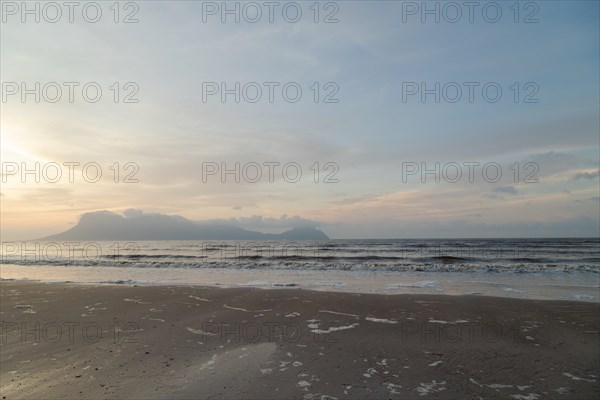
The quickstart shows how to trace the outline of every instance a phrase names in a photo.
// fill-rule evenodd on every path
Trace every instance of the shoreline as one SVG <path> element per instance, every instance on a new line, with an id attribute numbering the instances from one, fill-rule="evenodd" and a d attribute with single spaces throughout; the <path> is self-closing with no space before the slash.
<path id="1" fill-rule="evenodd" d="M 497 297 L 550 300 L 581 301 L 600 303 L 600 275 L 596 272 L 529 272 L 525 273 L 515 272 L 498 273 L 494 272 L 462 272 L 348 271 L 272 270 L 217 268 L 193 269 L 183 268 L 179 269 L 145 268 L 54 266 L 33 266 L 3 265 L 0 271 L 0 279 L 24 279 L 58 283 L 68 281 L 89 284 L 127 284 L 161 286 L 175 285 L 194 286 L 245 287 L 275 288 L 282 287 L 295 287 L 307 290 L 390 295 L 399 294 L 434 294 L 465 295 L 476 294 Z"/>
<path id="2" fill-rule="evenodd" d="M 1 281 L 2 359 L 2 397 L 12 398 L 209 398 L 214 396 L 232 398 L 422 398 L 482 397 L 487 398 L 595 398 L 599 389 L 599 359 L 600 304 L 585 302 L 502 298 L 477 295 L 413 294 L 394 295 L 313 291 L 295 287 L 264 290 L 247 287 L 225 288 L 213 286 L 147 286 Z"/>
<path id="3" fill-rule="evenodd" d="M 408 293 L 369 293 L 357 291 L 332 290 L 328 287 L 316 288 L 303 287 L 299 284 L 280 284 L 260 285 L 244 284 L 222 283 L 206 284 L 190 283 L 186 284 L 182 283 L 149 282 L 119 281 L 92 282 L 78 281 L 64 281 L 60 280 L 52 281 L 48 281 L 25 278 L 21 279 L 11 278 L 0 278 L 0 285 L 6 283 L 25 284 L 56 285 L 64 285 L 100 287 L 153 287 L 157 288 L 164 287 L 173 288 L 210 289 L 253 289 L 269 291 L 274 290 L 297 290 L 309 292 L 324 293 L 333 293 L 353 295 L 362 295 L 392 297 L 401 296 L 419 296 L 462 297 L 497 299 L 509 299 L 527 301 L 556 302 L 591 304 L 596 304 L 600 305 L 600 301 L 588 300 L 566 299 L 532 298 L 528 298 L 504 296 L 497 296 L 481 293 L 428 293 L 424 292 Z"/>

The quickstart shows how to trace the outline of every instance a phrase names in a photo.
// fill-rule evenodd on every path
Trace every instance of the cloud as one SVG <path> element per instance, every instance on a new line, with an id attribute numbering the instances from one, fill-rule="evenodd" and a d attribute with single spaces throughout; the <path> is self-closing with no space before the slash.
<path id="1" fill-rule="evenodd" d="M 285 214 L 277 218 L 260 215 L 254 215 L 246 217 L 235 217 L 219 219 L 189 220 L 189 221 L 200 224 L 211 224 L 237 226 L 243 228 L 253 230 L 257 229 L 269 231 L 282 230 L 288 230 L 294 228 L 316 227 L 325 224 L 321 222 L 307 219 L 297 216 L 289 216 Z M 182 216 L 153 212 L 149 213 L 139 209 L 130 208 L 120 212 L 124 217 L 129 219 L 145 217 L 169 217 L 181 219 L 188 219 Z M 86 215 L 117 215 L 116 213 L 105 210 L 83 214 Z M 243 209 L 239 205 L 233 209 Z"/>
<path id="2" fill-rule="evenodd" d="M 371 194 L 366 194 L 364 195 L 357 196 L 351 197 L 345 197 L 340 200 L 333 201 L 333 204 L 342 205 L 349 205 L 357 203 L 361 203 L 361 202 L 370 200 L 371 199 L 379 197 L 381 195 Z"/>
<path id="3" fill-rule="evenodd" d="M 513 186 L 502 186 L 504 187 L 499 187 L 492 189 L 492 192 L 495 193 L 499 193 L 512 195 L 516 195 L 518 194 L 518 190 Z"/>
<path id="4" fill-rule="evenodd" d="M 519 194 L 518 190 L 513 186 L 500 186 L 502 187 L 497 187 L 492 189 L 491 193 L 485 194 L 485 198 L 486 197 L 494 199 L 504 199 L 504 195 L 514 196 Z"/>
<path id="5" fill-rule="evenodd" d="M 342 223 L 338 226 L 332 224 L 328 228 L 328 233 L 332 238 L 341 239 L 378 238 L 384 237 L 407 238 L 437 238 L 476 237 L 480 238 L 523 237 L 596 237 L 600 234 L 598 216 L 592 217 L 576 217 L 544 222 L 540 221 L 526 221 L 497 223 L 474 220 L 470 221 L 458 219 L 447 221 L 403 221 L 401 225 L 397 221 L 381 219 L 367 223 L 359 222 Z"/>
<path id="6" fill-rule="evenodd" d="M 298 228 L 311 227 L 316 227 L 324 224 L 322 222 L 306 219 L 296 215 L 290 217 L 284 214 L 278 218 L 268 217 L 260 215 L 253 215 L 249 217 L 243 217 L 223 219 L 216 219 L 197 221 L 198 223 L 209 224 L 217 223 L 218 224 L 226 224 L 233 225 L 249 229 L 274 230 Z"/>
<path id="7" fill-rule="evenodd" d="M 127 218 L 138 218 L 143 216 L 144 215 L 144 211 L 143 210 L 135 209 L 125 209 L 122 214 Z"/>
<path id="8" fill-rule="evenodd" d="M 237 220 L 243 225 L 247 225 L 255 227 L 273 228 L 294 227 L 305 227 L 309 226 L 313 227 L 320 224 L 319 222 L 310 220 L 297 216 L 288 217 L 287 215 L 283 215 L 279 218 L 266 217 L 259 215 L 254 215 L 250 217 L 242 217 Z"/>
<path id="9" fill-rule="evenodd" d="M 597 170 L 593 172 L 579 172 L 575 174 L 572 178 L 572 180 L 576 181 L 577 180 L 584 179 L 588 180 L 589 179 L 593 179 L 597 178 L 600 174 L 600 170 Z"/>
<path id="10" fill-rule="evenodd" d="M 544 177 L 550 176 L 578 168 L 582 168 L 585 162 L 579 155 L 558 151 L 551 151 L 549 152 L 534 154 L 529 156 L 531 162 L 533 162 L 538 170 L 535 176 Z M 526 174 L 531 172 L 531 167 L 525 168 L 525 163 L 522 163 L 522 173 Z"/>

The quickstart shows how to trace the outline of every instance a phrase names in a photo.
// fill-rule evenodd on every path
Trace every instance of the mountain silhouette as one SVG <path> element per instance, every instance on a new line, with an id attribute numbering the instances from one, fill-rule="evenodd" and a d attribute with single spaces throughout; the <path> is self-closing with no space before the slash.
<path id="1" fill-rule="evenodd" d="M 39 240 L 96 240 L 100 241 L 165 240 L 326 240 L 330 238 L 317 228 L 308 226 L 295 228 L 279 234 L 264 233 L 248 230 L 225 223 L 206 223 L 193 221 L 177 215 L 151 214 L 140 212 L 132 213 L 125 216 L 104 210 L 82 214 L 77 225 L 64 232 L 45 237 Z"/>

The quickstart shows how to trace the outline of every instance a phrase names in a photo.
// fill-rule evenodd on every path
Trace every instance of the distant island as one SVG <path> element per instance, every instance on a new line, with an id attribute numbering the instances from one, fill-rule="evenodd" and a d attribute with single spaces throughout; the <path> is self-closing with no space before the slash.
<path id="1" fill-rule="evenodd" d="M 134 215 L 122 215 L 106 210 L 82 214 L 77 225 L 66 231 L 40 239 L 45 241 L 68 240 L 128 241 L 139 240 L 329 240 L 328 236 L 320 230 L 313 226 L 297 227 L 278 234 L 257 232 L 244 229 L 240 227 L 225 223 L 209 223 L 193 221 L 180 216 L 154 213 L 138 213 Z"/>

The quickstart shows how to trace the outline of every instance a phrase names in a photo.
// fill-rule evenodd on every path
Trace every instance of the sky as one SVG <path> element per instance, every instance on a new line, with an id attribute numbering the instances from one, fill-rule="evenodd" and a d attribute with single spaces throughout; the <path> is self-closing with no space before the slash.
<path id="1" fill-rule="evenodd" d="M 218 2 L 184 1 L 121 2 L 117 10 L 112 1 L 82 2 L 71 12 L 58 1 L 58 9 L 39 3 L 27 3 L 29 14 L 19 2 L 3 2 L 0 36 L 2 96 L 0 115 L 2 178 L 0 193 L 2 241 L 37 238 L 70 229 L 83 213 L 104 210 L 122 213 L 129 210 L 180 215 L 192 220 L 224 220 L 266 232 L 280 232 L 308 222 L 334 238 L 525 237 L 600 236 L 600 91 L 599 2 L 587 1 L 491 2 L 478 2 L 472 11 L 459 2 L 427 2 L 428 11 L 421 2 L 383 1 L 275 2 L 272 11 L 262 2 L 227 2 L 228 10 L 239 9 L 239 21 Z"/>

